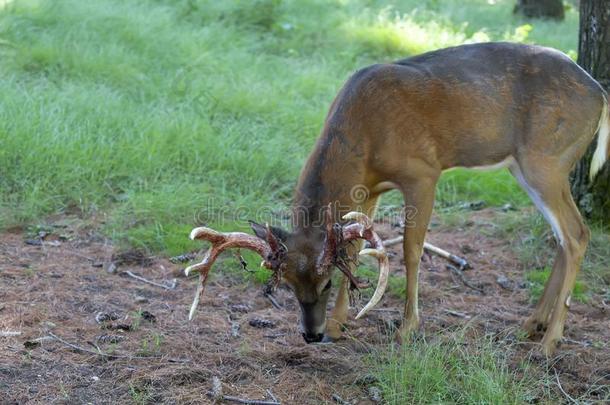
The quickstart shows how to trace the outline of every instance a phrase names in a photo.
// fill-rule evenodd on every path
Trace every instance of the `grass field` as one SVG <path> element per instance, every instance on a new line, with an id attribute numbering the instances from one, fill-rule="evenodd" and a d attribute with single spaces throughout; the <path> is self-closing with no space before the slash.
<path id="1" fill-rule="evenodd" d="M 290 1 L 268 0 L 246 1 L 79 1 L 5 0 L 0 15 L 0 227 L 39 221 L 52 213 L 76 212 L 105 221 L 105 230 L 114 240 L 172 254 L 181 252 L 189 246 L 184 237 L 193 224 L 206 222 L 222 227 L 245 226 L 244 218 L 265 217 L 288 206 L 300 168 L 321 128 L 329 104 L 350 73 L 363 66 L 380 61 L 389 61 L 435 48 L 474 41 L 509 40 L 537 43 L 556 47 L 574 56 L 577 45 L 577 14 L 570 8 L 565 22 L 527 22 L 512 15 L 512 1 L 404 1 L 392 6 L 390 1 Z M 529 204 L 508 173 L 475 173 L 458 170 L 445 175 L 439 187 L 438 203 L 441 207 L 475 199 L 497 205 L 509 202 L 516 205 Z"/>
<path id="2" fill-rule="evenodd" d="M 322 127 L 326 111 L 341 85 L 355 69 L 377 62 L 390 61 L 437 48 L 471 42 L 506 40 L 553 46 L 576 58 L 578 14 L 568 1 L 565 22 L 527 21 L 512 14 L 514 0 L 406 0 L 399 2 L 376 0 L 255 0 L 251 1 L 157 0 L 126 1 L 38 0 L 0 0 L 0 229 L 17 225 L 42 224 L 52 214 L 74 213 L 103 225 L 103 230 L 115 243 L 169 255 L 182 253 L 193 246 L 185 237 L 194 225 L 205 223 L 224 229 L 246 228 L 246 219 L 264 220 L 287 209 L 299 171 Z M 413 402 L 499 403 L 527 401 L 536 384 L 526 370 L 510 371 L 501 354 L 482 342 L 475 359 L 456 342 L 448 344 L 415 345 L 377 365 L 385 395 L 397 403 Z M 444 175 L 438 188 L 437 207 L 450 209 L 465 202 L 483 200 L 489 205 L 529 206 L 529 200 L 506 171 L 478 172 L 455 170 Z M 526 262 L 541 271 L 531 276 L 537 290 L 547 276 L 548 262 L 537 263 L 534 251 L 541 246 L 540 217 L 506 219 L 498 228 L 510 239 L 525 228 L 533 230 L 515 242 Z M 585 267 L 607 284 L 607 240 L 604 234 L 595 238 L 596 258 Z M 385 201 L 399 202 L 398 194 L 391 194 Z"/>
<path id="3" fill-rule="evenodd" d="M 518 404 L 531 403 L 534 398 L 541 402 L 554 401 L 547 389 L 548 382 L 540 379 L 534 381 L 534 375 L 525 363 L 520 366 L 517 372 L 509 367 L 507 356 L 508 348 L 503 351 L 497 350 L 489 337 L 482 337 L 476 345 L 466 344 L 463 334 L 463 330 L 459 330 L 444 341 L 429 339 L 422 339 L 409 346 L 393 351 L 376 354 L 374 358 L 380 373 L 386 400 L 393 404 L 445 403 L 460 404 Z"/>

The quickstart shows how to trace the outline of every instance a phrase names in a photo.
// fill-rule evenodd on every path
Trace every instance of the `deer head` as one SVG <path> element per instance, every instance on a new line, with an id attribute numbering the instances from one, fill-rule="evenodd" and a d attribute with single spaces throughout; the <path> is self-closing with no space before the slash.
<path id="1" fill-rule="evenodd" d="M 359 254 L 372 256 L 378 259 L 380 271 L 377 287 L 371 299 L 357 315 L 357 320 L 379 302 L 386 288 L 389 272 L 389 265 L 387 256 L 381 240 L 374 231 L 372 221 L 364 214 L 357 212 L 351 212 L 345 215 L 341 224 L 333 221 L 330 205 L 326 207 L 324 227 L 320 228 L 323 238 L 313 233 L 291 233 L 279 228 L 250 222 L 256 236 L 238 232 L 221 233 L 205 227 L 195 228 L 191 233 L 190 238 L 208 240 L 212 244 L 201 263 L 186 268 L 185 273 L 199 272 L 200 282 L 191 309 L 189 319 L 193 318 L 196 308 L 203 293 L 205 284 L 214 261 L 222 251 L 232 248 L 242 248 L 254 251 L 263 258 L 261 265 L 273 271 L 269 286 L 272 291 L 283 280 L 291 287 L 300 305 L 303 336 L 307 343 L 323 340 L 326 323 L 326 308 L 332 285 L 332 270 L 336 267 L 349 278 L 352 288 L 360 288 L 364 286 L 351 272 L 347 262 L 356 259 L 346 257 L 345 247 L 354 241 L 360 239 L 368 241 L 370 248 L 363 249 Z"/>

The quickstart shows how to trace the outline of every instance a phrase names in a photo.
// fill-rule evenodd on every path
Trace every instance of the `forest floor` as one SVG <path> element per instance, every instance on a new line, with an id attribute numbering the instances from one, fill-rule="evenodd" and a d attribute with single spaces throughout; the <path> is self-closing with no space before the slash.
<path id="1" fill-rule="evenodd" d="M 371 368 L 370 354 L 388 347 L 392 329 L 400 318 L 403 300 L 388 293 L 378 308 L 359 321 L 351 319 L 347 325 L 346 338 L 333 344 L 305 344 L 298 330 L 298 306 L 287 288 L 280 288 L 275 295 L 282 308 L 276 310 L 262 294 L 262 286 L 242 277 L 222 274 L 223 262 L 219 262 L 194 321 L 188 322 L 188 312 L 197 281 L 181 276 L 184 265 L 173 264 L 166 258 L 145 256 L 136 252 L 118 252 L 91 226 L 69 217 L 55 218 L 56 231 L 31 240 L 26 230 L 17 227 L 0 235 L 0 352 L 0 390 L 3 403 L 210 403 L 215 377 L 220 381 L 223 395 L 287 403 L 373 403 L 377 378 Z M 500 346 L 509 343 L 516 348 L 510 360 L 515 364 L 530 362 L 544 367 L 561 382 L 554 387 L 559 397 L 599 399 L 607 396 L 610 383 L 610 323 L 607 303 L 595 295 L 585 304 L 574 301 L 567 319 L 565 337 L 554 359 L 545 360 L 535 353 L 536 343 L 523 338 L 518 326 L 533 309 L 522 268 L 506 240 L 488 236 L 477 226 L 438 228 L 430 230 L 428 241 L 465 256 L 474 267 L 463 274 L 478 290 L 467 286 L 447 268 L 443 258 L 425 255 L 420 274 L 420 308 L 422 315 L 422 333 L 428 335 L 449 333 L 459 329 L 465 330 L 466 342 L 479 336 L 494 336 Z M 390 247 L 392 271 L 401 276 L 402 247 Z M 496 214 L 488 209 L 472 213 L 472 223 L 484 223 Z M 176 278 L 174 289 L 150 285 L 126 275 L 127 271 L 170 287 Z M 384 225 L 379 232 L 385 238 L 397 236 L 399 229 Z"/>

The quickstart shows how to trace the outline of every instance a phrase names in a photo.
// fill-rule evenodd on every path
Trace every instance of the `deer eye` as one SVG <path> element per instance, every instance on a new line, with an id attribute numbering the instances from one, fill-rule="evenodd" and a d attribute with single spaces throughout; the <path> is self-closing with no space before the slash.
<path id="1" fill-rule="evenodd" d="M 332 282 L 333 281 L 329 280 L 326 285 L 323 289 L 322 292 L 326 292 L 327 291 L 331 288 L 332 284 Z"/>

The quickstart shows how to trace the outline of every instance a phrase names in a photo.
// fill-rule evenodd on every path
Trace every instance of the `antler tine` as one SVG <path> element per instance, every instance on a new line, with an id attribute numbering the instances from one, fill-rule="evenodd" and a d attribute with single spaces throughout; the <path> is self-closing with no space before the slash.
<path id="1" fill-rule="evenodd" d="M 214 230 L 210 228 L 204 227 L 197 227 L 192 230 L 189 236 L 190 240 L 200 239 L 204 239 L 212 243 L 215 243 L 224 240 L 224 236 L 223 233 Z"/>
<path id="2" fill-rule="evenodd" d="M 316 267 L 319 275 L 326 273 L 335 263 L 335 258 L 339 242 L 340 233 L 338 229 L 336 229 L 332 213 L 332 203 L 329 203 L 325 208 L 324 214 L 326 231 L 325 234 L 325 238 L 322 250 L 318 258 Z"/>
<path id="3" fill-rule="evenodd" d="M 381 251 L 378 249 L 363 249 L 360 253 L 360 255 L 369 255 L 378 259 L 380 271 L 379 274 L 379 279 L 375 291 L 368 303 L 362 308 L 354 319 L 358 319 L 362 317 L 380 301 L 387 287 L 389 276 L 389 261 L 385 250 Z"/>
<path id="4" fill-rule="evenodd" d="M 281 242 L 277 239 L 273 233 L 272 234 L 271 228 L 267 222 L 265 225 L 267 232 L 267 242 L 271 251 L 275 252 L 285 248 Z"/>
<path id="5" fill-rule="evenodd" d="M 326 272 L 332 265 L 336 265 L 349 279 L 353 287 L 360 288 L 360 283 L 350 271 L 349 266 L 343 265 L 336 260 L 337 250 L 340 244 L 358 239 L 364 239 L 368 241 L 373 248 L 361 250 L 360 255 L 370 255 L 378 259 L 380 269 L 379 278 L 376 289 L 372 297 L 356 317 L 356 319 L 360 318 L 378 303 L 381 299 L 387 287 L 389 275 L 389 263 L 387 255 L 381 239 L 373 230 L 373 221 L 364 213 L 352 211 L 342 217 L 343 220 L 355 222 L 338 229 L 334 223 L 332 217 L 331 205 L 326 206 L 326 235 L 323 249 L 318 258 L 318 262 L 317 269 L 319 274 Z"/>
<path id="6" fill-rule="evenodd" d="M 342 219 L 347 221 L 351 220 L 361 224 L 366 229 L 371 228 L 373 227 L 373 223 L 368 216 L 363 213 L 355 211 L 351 211 L 343 216 Z"/>
<path id="7" fill-rule="evenodd" d="M 361 250 L 359 255 L 368 255 L 377 258 L 379 265 L 379 279 L 374 293 L 369 301 L 357 315 L 356 319 L 360 318 L 376 305 L 381 299 L 387 287 L 389 275 L 389 261 L 382 240 L 373 229 L 373 223 L 369 217 L 363 213 L 359 212 L 350 212 L 342 217 L 345 220 L 352 220 L 356 222 L 343 227 L 343 240 L 348 241 L 358 239 L 365 239 L 370 243 L 371 248 Z"/>
<path id="8" fill-rule="evenodd" d="M 325 208 L 324 212 L 326 231 L 328 232 L 332 230 L 334 224 L 333 217 L 332 207 L 332 203 L 329 203 Z"/>
<path id="9" fill-rule="evenodd" d="M 240 232 L 236 232 L 222 233 L 206 227 L 200 227 L 192 230 L 190 234 L 190 240 L 201 239 L 208 241 L 212 244 L 206 253 L 201 262 L 188 267 L 184 270 L 187 276 L 193 272 L 199 272 L 199 284 L 189 314 L 189 321 L 193 318 L 198 304 L 203 293 L 208 276 L 211 269 L 218 256 L 225 250 L 232 248 L 244 248 L 255 251 L 263 258 L 263 265 L 271 270 L 279 259 L 271 253 L 280 251 L 273 248 L 280 249 L 280 244 L 274 236 L 268 236 L 267 241 L 261 239 L 255 236 Z M 268 235 L 272 233 L 268 231 Z M 269 260 L 272 259 L 273 263 Z"/>

